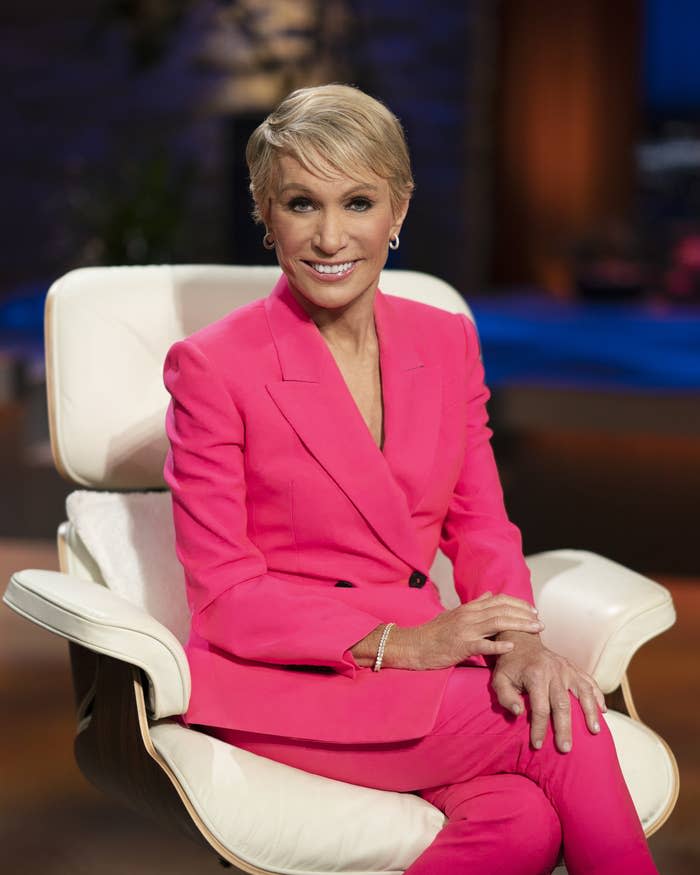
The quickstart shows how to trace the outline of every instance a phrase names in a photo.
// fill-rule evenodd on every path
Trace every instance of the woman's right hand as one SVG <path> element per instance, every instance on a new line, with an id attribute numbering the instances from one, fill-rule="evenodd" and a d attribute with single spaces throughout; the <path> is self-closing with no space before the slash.
<path id="1" fill-rule="evenodd" d="M 476 599 L 441 613 L 429 621 L 418 626 L 392 629 L 387 641 L 384 664 L 388 666 L 416 669 L 438 669 L 456 665 L 471 656 L 479 654 L 497 656 L 510 651 L 514 646 L 512 642 L 491 640 L 492 636 L 508 631 L 518 631 L 537 634 L 544 628 L 535 610 L 528 602 L 503 594 L 494 595 L 490 592 L 485 592 Z"/>

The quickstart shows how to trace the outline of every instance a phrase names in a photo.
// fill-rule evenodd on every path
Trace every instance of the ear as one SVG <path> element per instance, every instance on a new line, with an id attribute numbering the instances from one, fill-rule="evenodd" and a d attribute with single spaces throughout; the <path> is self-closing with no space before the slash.
<path id="1" fill-rule="evenodd" d="M 397 212 L 394 215 L 394 222 L 391 227 L 390 237 L 399 234 L 400 231 L 408 210 L 409 204 L 409 199 L 406 199 L 400 202 Z"/>

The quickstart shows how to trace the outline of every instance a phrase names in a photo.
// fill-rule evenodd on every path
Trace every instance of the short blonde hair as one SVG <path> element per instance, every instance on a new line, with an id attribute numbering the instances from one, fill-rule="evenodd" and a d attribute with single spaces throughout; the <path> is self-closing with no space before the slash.
<path id="1" fill-rule="evenodd" d="M 408 150 L 403 129 L 397 117 L 381 102 L 352 85 L 330 84 L 296 90 L 288 95 L 253 133 L 247 143 L 246 158 L 250 175 L 250 189 L 254 203 L 253 217 L 258 222 L 265 222 L 269 195 L 274 184 L 277 160 L 281 154 L 293 156 L 308 172 L 321 173 L 327 170 L 343 173 L 359 180 L 368 169 L 388 181 L 393 212 L 398 216 L 402 204 L 411 197 L 414 187 Z"/>

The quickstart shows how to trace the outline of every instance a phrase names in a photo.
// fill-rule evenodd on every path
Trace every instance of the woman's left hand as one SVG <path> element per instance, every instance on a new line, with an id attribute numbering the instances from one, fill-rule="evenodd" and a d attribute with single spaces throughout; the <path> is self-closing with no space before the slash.
<path id="1" fill-rule="evenodd" d="M 529 694 L 531 714 L 531 742 L 536 749 L 542 746 L 551 715 L 557 747 L 563 753 L 570 751 L 572 744 L 570 703 L 569 690 L 576 696 L 584 713 L 589 732 L 596 733 L 600 731 L 598 709 L 606 711 L 603 694 L 591 676 L 579 669 L 567 659 L 546 648 L 541 642 L 538 635 L 520 632 L 498 635 L 515 643 L 513 650 L 498 657 L 491 683 L 500 705 L 515 714 L 524 713 L 524 703 L 521 693 Z"/>

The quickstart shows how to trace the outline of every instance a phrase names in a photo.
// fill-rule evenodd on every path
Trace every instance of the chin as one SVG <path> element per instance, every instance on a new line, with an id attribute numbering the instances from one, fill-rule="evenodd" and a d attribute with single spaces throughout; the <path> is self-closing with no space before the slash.
<path id="1" fill-rule="evenodd" d="M 330 310 L 342 309 L 355 300 L 359 296 L 356 294 L 343 294 L 342 290 L 336 289 L 328 290 L 322 289 L 317 291 L 295 284 L 293 287 L 299 296 L 305 302 L 312 306 Z"/>
<path id="2" fill-rule="evenodd" d="M 307 277 L 301 279 L 295 275 L 286 274 L 291 288 L 305 301 L 310 305 L 330 310 L 340 309 L 346 307 L 367 293 L 371 285 L 371 293 L 376 289 L 377 283 L 362 282 L 361 277 L 349 277 L 347 283 L 340 282 L 332 284 L 326 284 L 321 281 L 317 283 Z"/>

